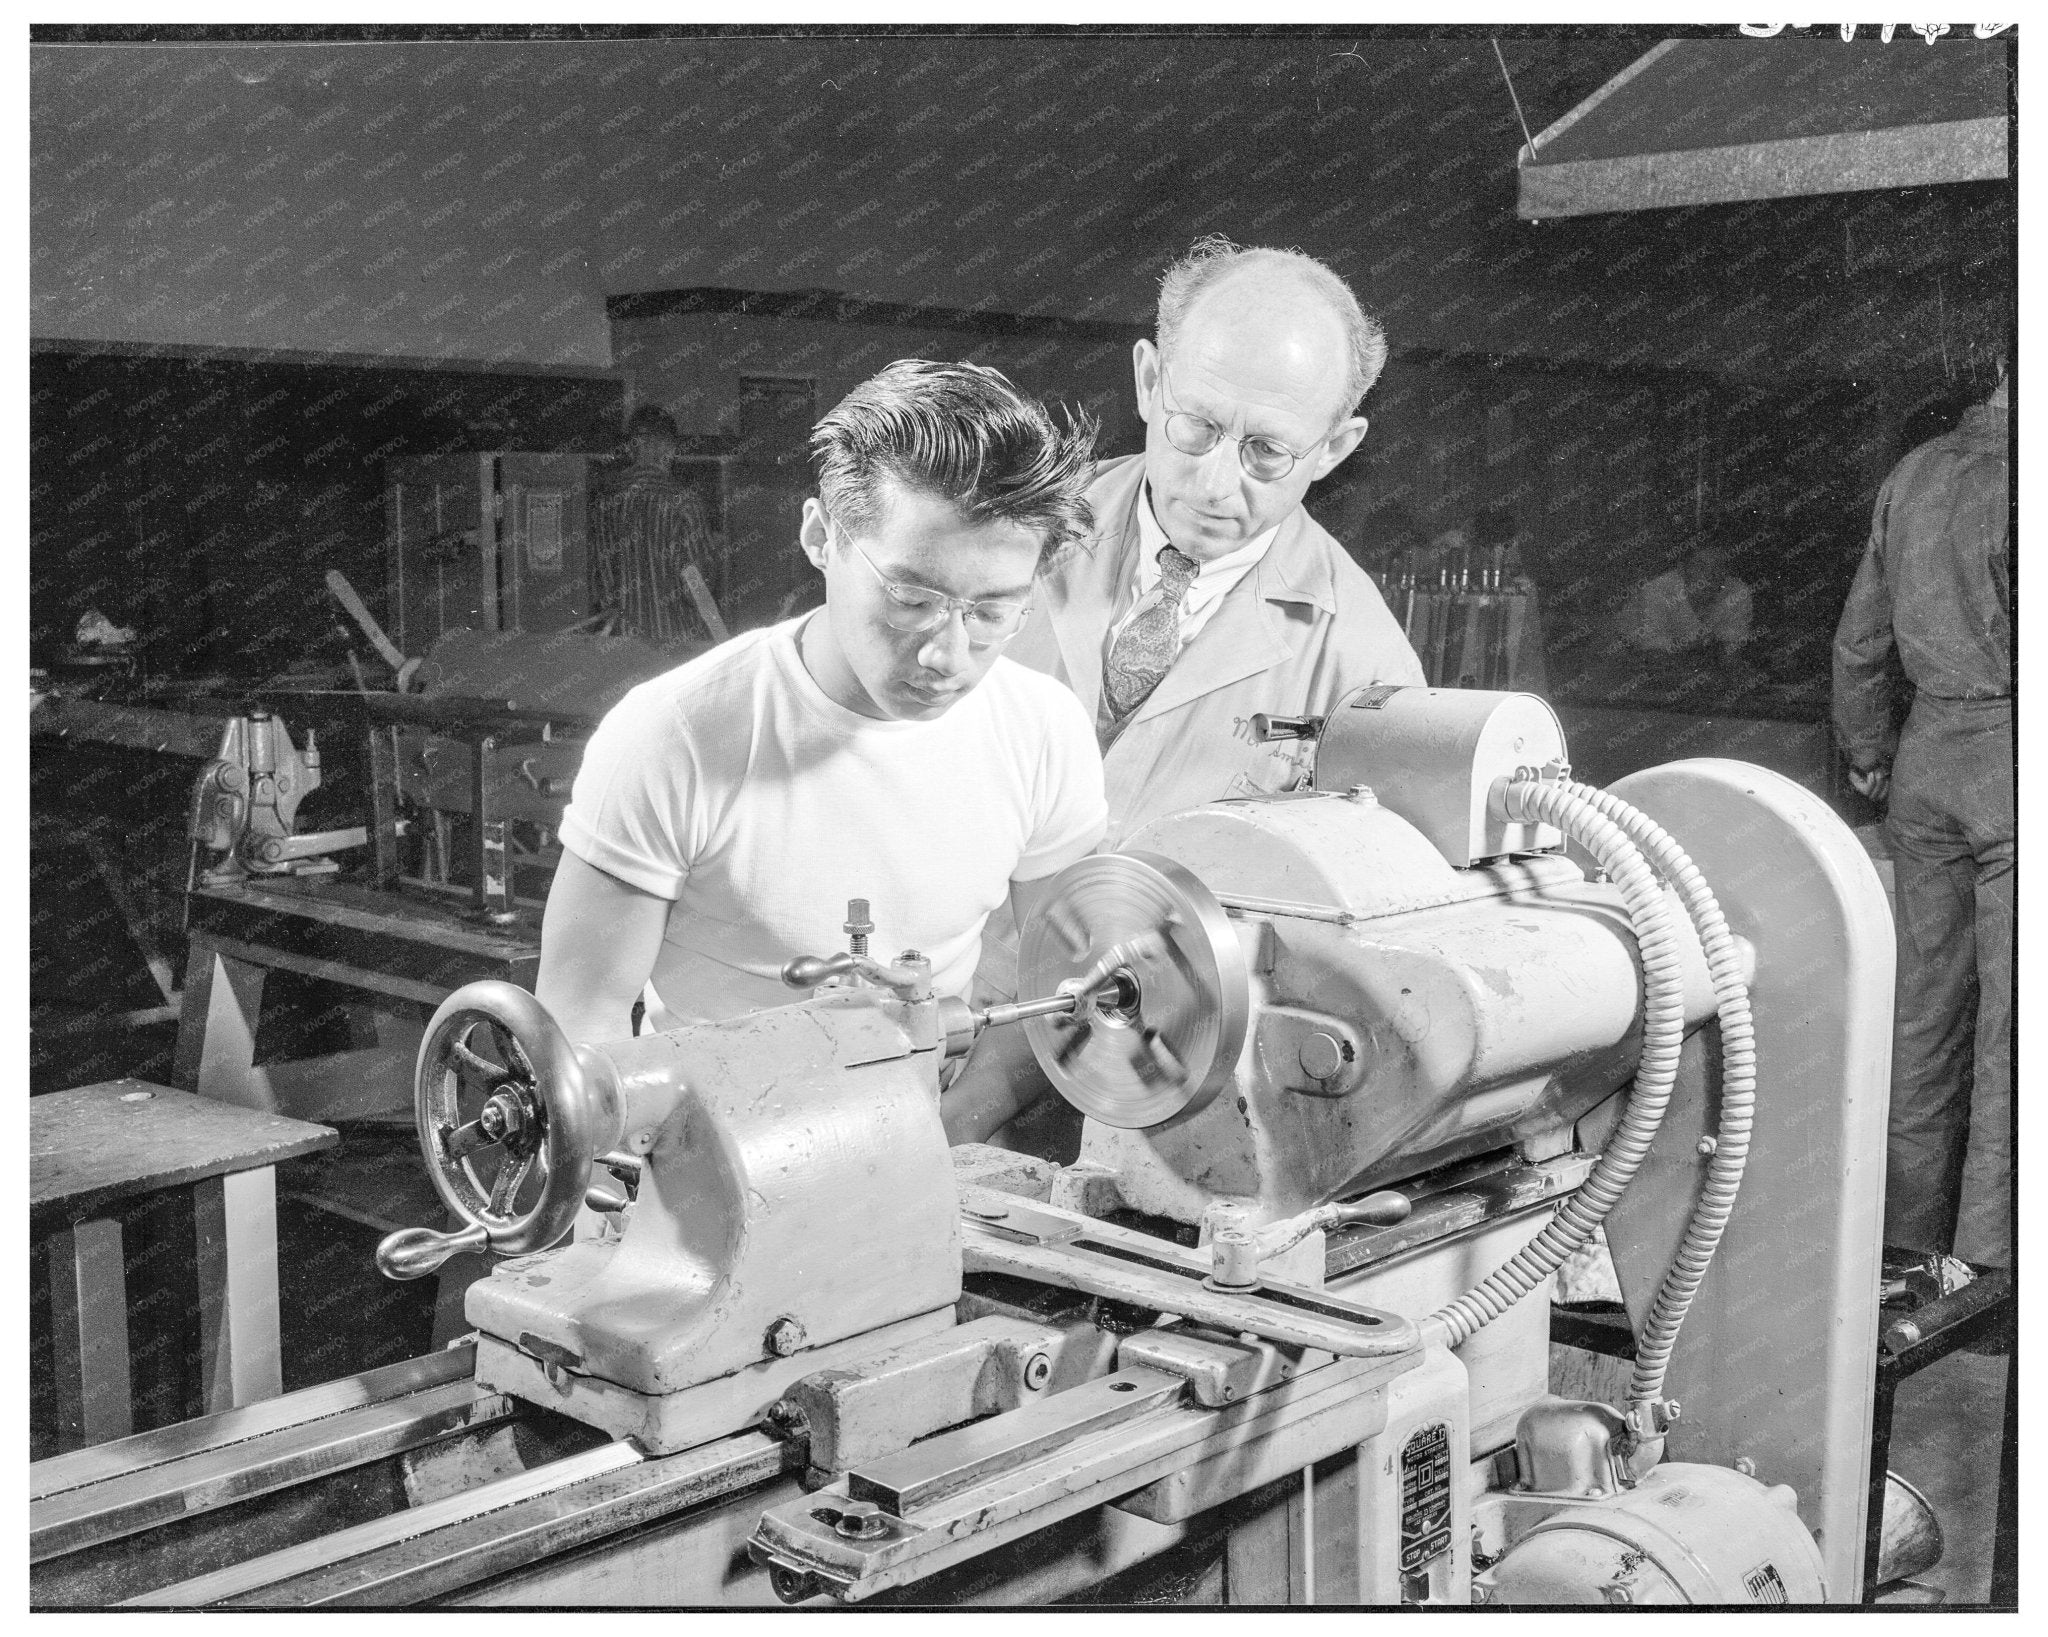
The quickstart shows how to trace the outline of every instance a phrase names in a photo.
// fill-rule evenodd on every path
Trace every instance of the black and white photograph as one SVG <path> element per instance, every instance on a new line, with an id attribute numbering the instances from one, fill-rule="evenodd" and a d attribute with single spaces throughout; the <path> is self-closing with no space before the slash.
<path id="1" fill-rule="evenodd" d="M 2020 25 L 1654 24 L 1086 15 L 1042 19 L 31 23 L 28 30 L 26 517 L 29 1609 L 959 1611 L 2018 1609 L 2015 568 Z"/>

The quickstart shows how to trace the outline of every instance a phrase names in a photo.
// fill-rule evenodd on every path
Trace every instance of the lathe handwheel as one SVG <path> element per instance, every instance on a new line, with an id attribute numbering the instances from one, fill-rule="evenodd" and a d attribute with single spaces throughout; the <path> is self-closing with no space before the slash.
<path id="1" fill-rule="evenodd" d="M 556 1243 L 573 1225 L 589 1182 L 598 1123 L 594 1088 L 569 1041 L 531 993 L 499 980 L 468 984 L 448 997 L 429 1023 L 416 1064 L 415 1108 L 419 1142 L 436 1189 L 458 1216 L 487 1233 L 491 1250 L 508 1256 L 538 1251 Z M 488 1152 L 499 1159 L 488 1180 L 478 1174 L 474 1161 Z"/>
<path id="2" fill-rule="evenodd" d="M 1212 894 L 1185 868 L 1157 854 L 1127 853 L 1091 856 L 1062 871 L 1040 911 L 1021 931 L 1018 993 L 1043 997 L 1107 968 L 1113 977 L 1068 1015 L 1034 1018 L 1022 1024 L 1038 1061 L 1061 1094 L 1090 1117 L 1121 1128 L 1143 1129 L 1204 1106 L 1232 1079 L 1250 1024 L 1250 982 L 1247 962 L 1232 924 Z"/>

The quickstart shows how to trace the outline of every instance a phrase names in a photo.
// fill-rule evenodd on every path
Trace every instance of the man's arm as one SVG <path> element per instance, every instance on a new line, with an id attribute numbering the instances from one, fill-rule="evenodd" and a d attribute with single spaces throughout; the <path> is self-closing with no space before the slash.
<path id="1" fill-rule="evenodd" d="M 1833 718 L 1838 742 L 1850 764 L 1852 786 L 1875 801 L 1882 799 L 1893 748 L 1890 669 L 1895 645 L 1890 594 L 1884 565 L 1884 533 L 1891 486 L 1888 481 L 1876 505 L 1869 542 L 1838 623 L 1833 646 Z"/>
<path id="2" fill-rule="evenodd" d="M 1733 660 L 1751 638 L 1753 623 L 1753 598 L 1750 588 L 1742 581 L 1732 581 L 1729 594 L 1715 610 L 1715 627 L 1712 634 L 1725 660 Z"/>
<path id="3" fill-rule="evenodd" d="M 572 1041 L 607 1042 L 631 1037 L 631 1008 L 654 970 L 672 906 L 669 901 L 629 885 L 565 849 L 553 880 L 544 915 L 536 996 Z"/>
<path id="4" fill-rule="evenodd" d="M 680 532 L 685 560 L 696 564 L 715 600 L 724 596 L 724 564 L 717 550 L 710 526 L 708 510 L 700 496 L 692 490 L 685 489 L 677 496 L 681 513 Z"/>
<path id="5" fill-rule="evenodd" d="M 1060 872 L 1056 871 L 1051 874 L 1028 881 L 1012 880 L 1010 884 L 1009 902 L 1014 924 L 1020 936 L 1028 920 L 1041 906 L 1048 896 L 1053 883 Z"/>
<path id="6" fill-rule="evenodd" d="M 1678 610 L 1668 589 L 1659 578 L 1641 583 L 1632 593 L 1623 610 L 1623 643 L 1643 653 L 1677 653 L 1687 646 L 1686 632 L 1680 629 Z"/>
<path id="7" fill-rule="evenodd" d="M 589 508 L 589 530 L 591 557 L 591 585 L 595 613 L 616 615 L 620 608 L 620 590 L 617 574 L 615 500 L 609 493 L 592 498 Z"/>
<path id="8" fill-rule="evenodd" d="M 645 515 L 655 572 L 661 584 L 660 596 L 674 634 L 693 640 L 718 640 L 719 634 L 706 619 L 686 579 L 685 570 L 694 568 L 702 579 L 705 591 L 716 605 L 720 592 L 719 566 L 711 560 L 710 539 L 704 509 L 694 492 L 678 484 L 671 484 L 649 497 Z"/>

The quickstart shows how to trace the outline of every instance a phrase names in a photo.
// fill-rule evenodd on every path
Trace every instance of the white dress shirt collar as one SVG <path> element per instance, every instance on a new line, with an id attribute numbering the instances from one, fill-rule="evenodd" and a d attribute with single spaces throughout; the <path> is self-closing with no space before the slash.
<path id="1" fill-rule="evenodd" d="M 1191 621 L 1197 630 L 1217 603 L 1267 554 L 1279 532 L 1278 524 L 1227 555 L 1198 564 L 1196 575 L 1184 596 L 1181 610 L 1183 641 L 1192 638 Z M 1171 543 L 1153 514 L 1148 482 L 1141 486 L 1136 510 L 1140 540 L 1135 596 L 1140 601 L 1151 593 L 1161 579 L 1158 552 Z"/>

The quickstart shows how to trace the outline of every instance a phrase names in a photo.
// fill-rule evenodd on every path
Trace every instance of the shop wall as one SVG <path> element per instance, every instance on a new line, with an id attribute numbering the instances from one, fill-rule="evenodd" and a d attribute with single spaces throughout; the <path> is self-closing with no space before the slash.
<path id="1" fill-rule="evenodd" d="M 339 665 L 346 653 L 323 576 L 330 567 L 345 572 L 374 613 L 381 613 L 385 588 L 384 464 L 395 456 L 510 448 L 604 451 L 617 423 L 621 389 L 614 381 L 45 350 L 30 358 L 30 621 L 32 652 L 46 658 L 66 644 L 80 615 L 91 607 L 142 635 L 141 663 L 151 675 L 212 673 L 259 678 L 301 661 Z"/>
<path id="2" fill-rule="evenodd" d="M 573 215 L 576 185 L 544 147 L 512 141 L 535 123 L 479 54 L 394 45 L 206 45 L 43 46 L 30 52 L 30 333 L 39 338 L 594 367 L 610 362 L 602 292 L 585 239 L 560 229 Z"/>

